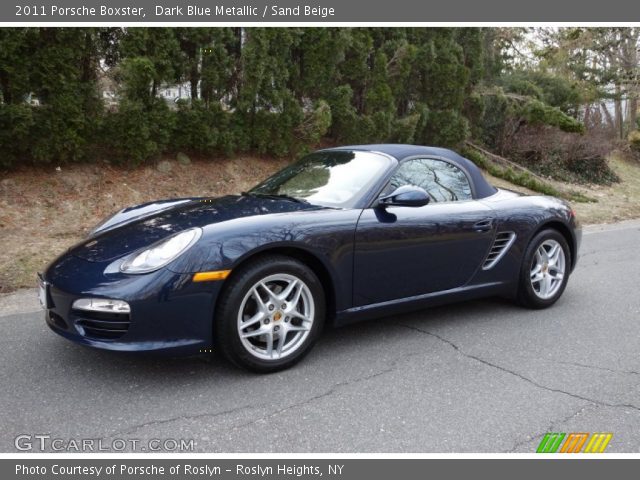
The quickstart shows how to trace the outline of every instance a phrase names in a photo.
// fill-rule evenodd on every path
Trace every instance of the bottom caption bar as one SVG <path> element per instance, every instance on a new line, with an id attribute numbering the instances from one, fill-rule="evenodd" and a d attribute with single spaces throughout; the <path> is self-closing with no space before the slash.
<path id="1" fill-rule="evenodd" d="M 170 479 L 199 479 L 209 478 L 224 479 L 261 478 L 274 479 L 327 477 L 348 480 L 382 480 L 444 478 L 481 478 L 485 475 L 491 475 L 493 479 L 500 478 L 540 478 L 552 475 L 579 475 L 581 480 L 607 477 L 616 478 L 637 473 L 640 462 L 639 458 L 611 459 L 600 456 L 598 461 L 589 460 L 549 458 L 499 459 L 494 458 L 474 459 L 378 459 L 365 458 L 331 459 L 211 459 L 58 459 L 53 458 L 31 459 L 24 457 L 17 459 L 0 458 L 0 476 L 3 480 L 12 479 L 99 479 L 121 480 L 137 478 Z"/>

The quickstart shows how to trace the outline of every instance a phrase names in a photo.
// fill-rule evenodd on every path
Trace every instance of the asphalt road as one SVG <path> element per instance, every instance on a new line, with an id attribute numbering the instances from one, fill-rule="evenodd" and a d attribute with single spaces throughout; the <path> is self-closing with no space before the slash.
<path id="1" fill-rule="evenodd" d="M 47 330 L 40 312 L 31 307 L 0 303 L 0 378 L 0 452 L 15 452 L 14 439 L 19 434 L 45 434 L 64 439 L 102 439 L 102 445 L 121 448 L 122 441 L 140 440 L 143 447 L 148 439 L 195 439 L 195 451 L 210 452 L 533 452 L 545 432 L 613 432 L 607 452 L 640 452 L 640 223 L 630 223 L 585 233 L 579 264 L 562 299 L 547 311 L 528 311 L 501 300 L 478 301 L 374 321 L 327 332 L 306 360 L 291 370 L 267 376 L 246 373 L 217 360 L 133 357 L 92 350 L 70 343 Z"/>

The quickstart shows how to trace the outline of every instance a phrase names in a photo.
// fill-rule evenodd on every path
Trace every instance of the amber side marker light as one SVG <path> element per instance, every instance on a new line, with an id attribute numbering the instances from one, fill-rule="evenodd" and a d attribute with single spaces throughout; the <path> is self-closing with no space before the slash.
<path id="1" fill-rule="evenodd" d="M 231 270 L 220 270 L 222 271 L 199 272 L 194 274 L 193 278 L 193 282 L 214 281 L 223 280 L 227 278 L 231 272 Z"/>

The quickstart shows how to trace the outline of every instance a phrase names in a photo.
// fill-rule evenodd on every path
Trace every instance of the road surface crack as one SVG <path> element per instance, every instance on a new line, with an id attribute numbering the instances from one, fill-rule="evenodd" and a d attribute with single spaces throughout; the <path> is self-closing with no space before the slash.
<path id="1" fill-rule="evenodd" d="M 579 394 L 560 389 L 547 386 L 539 383 L 534 380 L 523 375 L 513 370 L 507 368 L 466 352 L 453 342 L 435 333 L 413 326 L 401 323 L 397 323 L 398 326 L 410 329 L 435 338 L 448 345 L 461 355 L 471 360 L 478 362 L 487 366 L 518 378 L 536 387 L 550 392 L 562 394 L 574 398 L 602 406 L 620 408 L 627 408 L 640 411 L 640 407 L 632 404 L 616 404 L 605 402 L 601 400 L 587 397 Z"/>
<path id="2" fill-rule="evenodd" d="M 125 435 L 129 435 L 145 428 L 155 426 L 167 424 L 179 421 L 196 420 L 206 418 L 214 418 L 239 412 L 245 410 L 260 407 L 253 405 L 245 405 L 243 406 L 217 412 L 212 412 L 192 414 L 181 415 L 164 419 L 154 420 L 134 425 L 126 429 L 120 430 L 110 435 L 102 437 L 102 439 L 119 438 Z"/>
<path id="3" fill-rule="evenodd" d="M 264 421 L 279 415 L 291 409 L 303 407 L 311 403 L 334 394 L 341 388 L 369 380 L 396 371 L 400 362 L 410 357 L 424 354 L 424 352 L 414 352 L 405 354 L 393 359 L 389 366 L 382 370 L 352 379 L 339 382 L 332 385 L 327 391 L 310 397 L 304 400 L 273 411 L 260 417 L 244 423 L 232 426 L 226 430 L 235 430 Z M 259 404 L 257 405 L 246 405 L 239 407 L 217 412 L 192 414 L 188 415 L 181 415 L 164 419 L 150 421 L 138 424 L 103 437 L 101 439 L 117 438 L 134 433 L 145 428 L 181 421 L 196 420 L 206 418 L 214 418 L 239 412 L 245 410 L 266 408 L 268 404 Z"/>
<path id="4" fill-rule="evenodd" d="M 585 364 L 577 362 L 566 361 L 558 360 L 553 360 L 553 363 L 557 363 L 562 364 L 575 366 L 583 368 L 590 369 L 605 371 L 618 374 L 635 375 L 640 375 L 640 372 L 631 370 L 622 370 L 612 369 L 607 367 L 603 367 L 594 365 Z"/>
<path id="5" fill-rule="evenodd" d="M 389 366 L 382 370 L 356 378 L 335 383 L 326 391 L 308 398 L 304 400 L 273 411 L 259 418 L 240 424 L 232 426 L 229 430 L 236 430 L 262 422 L 284 413 L 292 409 L 297 409 L 305 406 L 334 394 L 339 390 L 343 388 L 394 372 L 398 369 L 398 364 L 402 361 L 414 356 L 423 355 L 425 352 L 412 352 L 400 356 L 392 360 Z"/>

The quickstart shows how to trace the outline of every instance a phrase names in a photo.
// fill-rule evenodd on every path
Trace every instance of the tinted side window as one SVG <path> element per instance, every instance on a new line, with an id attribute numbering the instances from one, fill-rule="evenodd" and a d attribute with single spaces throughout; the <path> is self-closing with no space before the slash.
<path id="1" fill-rule="evenodd" d="M 390 187 L 386 190 L 390 192 L 403 185 L 413 185 L 421 187 L 427 191 L 432 201 L 439 202 L 467 200 L 472 198 L 471 190 L 468 178 L 462 170 L 451 163 L 434 159 L 413 159 L 401 164 L 390 180 Z"/>

